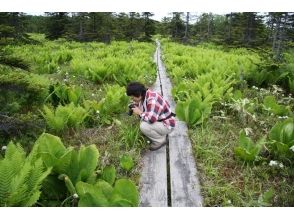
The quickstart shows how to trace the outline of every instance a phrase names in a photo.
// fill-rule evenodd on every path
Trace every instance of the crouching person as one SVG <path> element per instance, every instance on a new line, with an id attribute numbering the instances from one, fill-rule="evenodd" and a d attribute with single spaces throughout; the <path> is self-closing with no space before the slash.
<path id="1" fill-rule="evenodd" d="M 127 85 L 126 91 L 127 95 L 131 97 L 134 105 L 131 105 L 131 109 L 136 116 L 137 114 L 140 118 L 140 130 L 145 136 L 151 140 L 150 150 L 158 150 L 167 143 L 167 135 L 172 132 L 175 126 L 175 114 L 171 112 L 170 106 L 168 102 L 160 95 L 158 93 L 144 87 L 144 85 L 138 82 L 132 82 Z"/>

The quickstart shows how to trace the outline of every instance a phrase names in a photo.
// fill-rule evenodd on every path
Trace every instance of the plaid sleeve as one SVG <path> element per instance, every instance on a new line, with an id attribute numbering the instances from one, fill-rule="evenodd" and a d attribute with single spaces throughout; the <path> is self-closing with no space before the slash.
<path id="1" fill-rule="evenodd" d="M 141 114 L 141 120 L 151 123 L 153 123 L 157 121 L 159 116 L 161 106 L 157 103 L 156 98 L 152 97 L 147 100 L 147 102 L 146 111 Z"/>

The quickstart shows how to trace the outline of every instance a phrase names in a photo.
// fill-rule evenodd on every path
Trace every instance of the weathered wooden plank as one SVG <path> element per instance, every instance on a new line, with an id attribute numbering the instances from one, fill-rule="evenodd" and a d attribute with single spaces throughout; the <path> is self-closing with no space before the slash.
<path id="1" fill-rule="evenodd" d="M 202 198 L 200 192 L 200 186 L 199 181 L 197 175 L 197 171 L 193 155 L 192 148 L 190 140 L 188 136 L 188 129 L 185 123 L 177 120 L 175 129 L 169 136 L 169 156 L 170 172 L 171 196 L 171 207 L 181 207 L 202 206 Z M 172 87 L 170 79 L 167 76 L 166 71 L 161 59 L 158 59 L 158 66 L 160 74 L 163 87 L 164 98 L 168 100 L 171 106 L 172 111 L 175 112 L 175 108 L 176 104 L 173 99 L 171 92 Z M 159 56 L 160 58 L 160 49 L 158 49 Z"/>
<path id="2" fill-rule="evenodd" d="M 167 192 L 167 178 L 166 155 L 166 147 L 162 147 L 162 148 L 156 151 L 147 151 L 143 157 L 143 168 L 140 181 L 140 206 L 147 207 L 168 207 Z"/>
<path id="3" fill-rule="evenodd" d="M 166 145 L 160 149 L 156 151 L 147 151 L 143 156 L 143 167 L 141 175 L 140 184 L 140 206 L 147 207 L 168 207 L 167 182 L 167 176 L 166 153 Z M 152 89 L 156 91 L 160 92 L 160 85 L 159 78 L 157 75 L 157 79 Z"/>
<path id="4" fill-rule="evenodd" d="M 174 207 L 195 207 L 202 206 L 202 198 L 200 192 L 200 185 L 197 176 L 197 172 L 193 155 L 191 143 L 189 138 L 187 135 L 187 127 L 185 123 L 177 120 L 177 125 L 175 130 L 169 136 L 169 145 L 170 165 L 171 187 L 171 205 Z"/>
<path id="5" fill-rule="evenodd" d="M 200 187 L 197 175 L 197 171 L 193 155 L 191 143 L 187 134 L 188 130 L 185 123 L 177 120 L 177 125 L 174 131 L 169 136 L 169 163 L 170 167 L 167 167 L 166 160 L 166 147 L 164 147 L 159 150 L 153 152 L 147 151 L 143 157 L 143 168 L 140 183 L 140 206 L 161 206 L 165 207 L 168 206 L 167 184 L 170 184 L 171 192 L 171 206 L 176 207 L 189 207 L 202 206 L 202 198 L 200 194 Z M 171 94 L 171 83 L 166 74 L 165 68 L 160 58 L 160 45 L 158 41 L 158 46 L 154 58 L 157 63 L 161 81 L 164 98 L 168 100 L 173 111 L 175 111 L 175 103 Z M 161 93 L 159 76 L 154 86 L 153 90 Z M 170 180 L 167 179 L 167 168 L 170 172 Z"/>

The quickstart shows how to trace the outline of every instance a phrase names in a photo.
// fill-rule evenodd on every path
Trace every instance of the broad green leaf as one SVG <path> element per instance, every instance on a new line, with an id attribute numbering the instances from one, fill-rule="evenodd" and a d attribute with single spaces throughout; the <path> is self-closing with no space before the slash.
<path id="1" fill-rule="evenodd" d="M 118 179 L 115 184 L 113 193 L 113 197 L 112 201 L 114 202 L 118 200 L 118 196 L 122 197 L 120 198 L 122 199 L 131 202 L 132 206 L 138 206 L 139 200 L 139 194 L 135 185 L 132 181 L 125 179 Z"/>
<path id="2" fill-rule="evenodd" d="M 66 151 L 64 146 L 59 137 L 47 133 L 43 133 L 37 140 L 35 143 L 33 148 L 37 148 L 36 149 L 38 153 L 42 158 L 47 167 L 51 167 L 55 166 L 55 165 L 65 152 Z"/>
<path id="3" fill-rule="evenodd" d="M 265 142 L 265 137 L 260 138 L 256 144 L 248 137 L 246 137 L 245 132 L 242 130 L 240 133 L 239 141 L 239 145 L 238 146 L 234 148 L 234 152 L 237 157 L 247 162 L 252 162 L 256 160 Z"/>
<path id="4" fill-rule="evenodd" d="M 99 152 L 96 146 L 97 145 L 92 145 L 85 147 L 86 146 L 82 146 L 79 150 L 78 158 L 79 162 L 80 175 L 80 179 L 83 181 L 87 181 L 88 178 L 92 175 L 96 168 L 98 163 L 99 156 Z"/>
<path id="5" fill-rule="evenodd" d="M 116 175 L 116 170 L 114 166 L 115 165 L 110 165 L 112 166 L 108 166 L 103 169 L 102 178 L 104 180 L 110 184 L 111 185 L 113 185 L 115 181 Z"/>
<path id="6" fill-rule="evenodd" d="M 113 187 L 107 182 L 103 180 L 98 180 L 95 185 L 95 187 L 99 188 L 107 199 L 110 201 L 110 200 L 112 196 L 113 191 Z"/>
<path id="7" fill-rule="evenodd" d="M 134 164 L 133 160 L 131 156 L 124 154 L 126 155 L 123 155 L 120 159 L 120 165 L 124 170 L 128 171 L 132 169 L 134 165 Z"/>
<path id="8" fill-rule="evenodd" d="M 271 188 L 269 190 L 259 196 L 258 200 L 258 204 L 261 206 L 272 206 L 272 202 L 274 194 L 274 190 L 275 189 Z"/>
<path id="9" fill-rule="evenodd" d="M 96 186 L 86 183 L 79 181 L 76 185 L 76 189 L 78 194 L 80 198 L 78 206 L 89 207 L 96 207 L 94 206 L 101 207 L 105 207 L 110 206 L 109 202 L 100 188 Z"/>
<path id="10" fill-rule="evenodd" d="M 270 130 L 269 137 L 269 138 L 272 142 L 270 146 L 270 150 L 272 154 L 273 154 L 282 160 L 289 161 L 289 158 L 291 161 L 293 157 L 294 159 L 294 155 L 290 153 L 289 152 L 290 147 L 294 145 L 294 118 L 290 118 L 284 121 L 278 122 L 277 122 L 274 127 Z"/>
<path id="11" fill-rule="evenodd" d="M 192 99 L 189 104 L 187 111 L 188 111 L 187 114 L 187 119 L 190 125 L 191 124 L 192 125 L 193 124 L 198 121 L 196 120 L 198 119 L 195 113 L 196 109 L 199 107 L 199 103 L 196 103 L 198 102 L 194 99 Z"/>
<path id="12" fill-rule="evenodd" d="M 184 121 L 186 120 L 184 107 L 184 103 L 182 102 L 178 102 L 176 106 L 176 114 L 178 118 Z"/>
<path id="13" fill-rule="evenodd" d="M 72 154 L 74 150 L 74 148 L 70 147 L 71 148 L 67 148 L 64 153 L 57 161 L 54 165 L 54 169 L 57 173 L 61 174 L 68 173 L 69 168 L 71 163 L 72 163 Z"/>

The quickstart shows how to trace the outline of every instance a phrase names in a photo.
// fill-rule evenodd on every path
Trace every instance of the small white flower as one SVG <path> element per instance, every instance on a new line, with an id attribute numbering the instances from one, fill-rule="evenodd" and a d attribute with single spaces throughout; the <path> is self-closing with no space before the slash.
<path id="1" fill-rule="evenodd" d="M 289 148 L 289 149 L 293 151 L 294 153 L 294 145 Z"/>
<path id="2" fill-rule="evenodd" d="M 7 148 L 7 146 L 2 146 L 1 150 L 2 149 L 4 152 Z"/>
<path id="3" fill-rule="evenodd" d="M 74 78 L 77 76 L 73 75 L 73 79 Z"/>
<path id="4" fill-rule="evenodd" d="M 96 95 L 93 93 L 90 95 L 93 97 Z"/>
<path id="5" fill-rule="evenodd" d="M 230 204 L 231 204 L 231 200 L 228 200 L 227 203 Z"/>
<path id="6" fill-rule="evenodd" d="M 98 110 L 95 112 L 98 114 L 101 112 Z"/>
<path id="7" fill-rule="evenodd" d="M 246 128 L 244 129 L 245 131 L 246 136 L 248 136 L 248 135 L 253 133 L 253 130 L 250 128 Z"/>
<path id="8" fill-rule="evenodd" d="M 66 82 L 69 80 L 67 79 L 62 80 L 65 82 Z"/>
<path id="9" fill-rule="evenodd" d="M 269 164 L 269 166 L 277 166 L 278 164 L 278 162 L 273 160 L 271 160 Z"/>
<path id="10" fill-rule="evenodd" d="M 281 163 L 279 163 L 279 167 L 282 168 L 284 168 L 284 165 Z"/>
<path id="11" fill-rule="evenodd" d="M 73 198 L 77 199 L 78 198 L 79 198 L 78 194 L 74 193 L 76 194 L 73 194 Z"/>
<path id="12" fill-rule="evenodd" d="M 149 145 L 151 143 L 148 139 L 147 142 Z"/>

